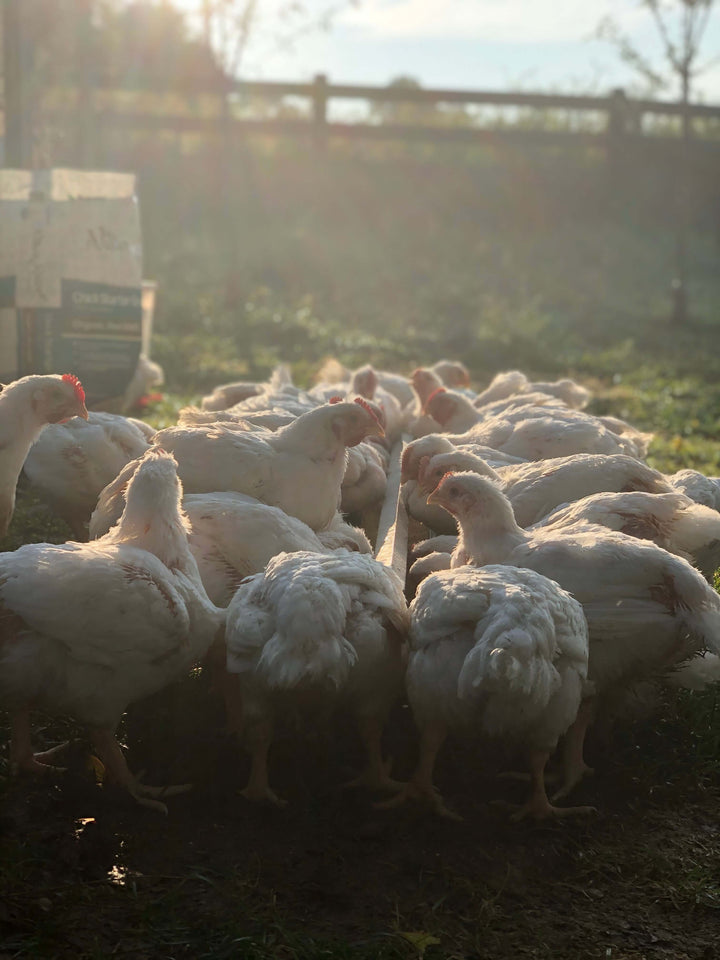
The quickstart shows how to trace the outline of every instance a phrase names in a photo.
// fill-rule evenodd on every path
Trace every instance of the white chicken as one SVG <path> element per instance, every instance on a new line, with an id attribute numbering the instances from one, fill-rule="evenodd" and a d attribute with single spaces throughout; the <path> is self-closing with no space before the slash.
<path id="1" fill-rule="evenodd" d="M 595 493 L 640 491 L 655 494 L 673 492 L 663 474 L 631 456 L 620 454 L 577 454 L 515 466 L 502 471 L 502 490 L 512 502 L 517 521 L 522 526 L 528 526 L 540 520 L 558 506 Z"/>
<path id="2" fill-rule="evenodd" d="M 366 401 L 359 399 L 355 402 L 326 404 L 301 416 L 276 432 L 248 433 L 230 429 L 220 424 L 210 428 L 171 427 L 156 434 L 156 443 L 174 454 L 178 463 L 178 472 L 187 492 L 211 492 L 217 490 L 232 490 L 245 493 L 301 519 L 316 531 L 326 528 L 334 518 L 340 502 L 340 492 L 347 459 L 346 449 L 373 435 L 382 436 L 384 431 Z"/>
<path id="3" fill-rule="evenodd" d="M 373 788 L 395 788 L 381 751 L 382 730 L 391 706 L 401 690 L 404 667 L 404 640 L 409 618 L 399 577 L 372 558 L 340 550 L 331 555 L 312 553 L 281 554 L 272 560 L 263 574 L 256 575 L 240 586 L 228 609 L 227 670 L 239 675 L 242 694 L 242 736 L 251 756 L 251 771 L 244 797 L 282 804 L 268 783 L 267 759 L 273 733 L 274 714 L 288 694 L 306 693 L 314 702 L 335 702 L 340 697 L 355 715 L 367 755 L 367 767 L 357 782 Z"/>
<path id="4" fill-rule="evenodd" d="M 524 391 L 529 383 L 527 376 L 518 370 L 497 373 L 488 386 L 477 394 L 477 403 L 482 404 L 489 403 Z"/>
<path id="5" fill-rule="evenodd" d="M 471 472 L 492 478 L 511 502 L 519 526 L 545 525 L 565 505 L 557 518 L 572 517 L 572 523 L 587 520 L 632 535 L 651 539 L 670 551 L 686 557 L 695 556 L 705 575 L 719 552 L 713 541 L 718 527 L 712 522 L 707 537 L 702 532 L 699 514 L 682 510 L 679 501 L 654 500 L 671 490 L 663 475 L 637 460 L 625 455 L 581 454 L 491 470 L 485 460 L 459 448 L 421 459 L 415 488 L 408 483 L 407 507 L 410 514 L 434 531 L 451 532 L 454 521 L 450 515 L 444 520 L 437 504 L 427 503 L 427 498 L 447 472 Z M 409 571 L 409 579 L 415 587 L 430 572 L 447 568 L 450 559 L 441 555 L 429 557 L 430 549 L 413 553 L 414 562 Z M 613 508 L 613 501 L 599 500 L 596 507 L 590 507 L 591 496 L 600 487 L 624 491 L 617 494 L 598 493 L 598 497 L 609 496 L 630 497 L 626 506 L 634 519 Z M 575 512 L 575 500 L 579 504 L 587 503 L 593 517 Z M 635 506 L 627 491 L 640 491 Z M 652 520 L 647 515 L 659 510 L 660 516 Z"/>
<path id="6" fill-rule="evenodd" d="M 455 447 L 451 453 L 439 453 L 432 457 L 422 457 L 418 467 L 417 481 L 408 480 L 404 487 L 405 505 L 409 515 L 436 533 L 451 534 L 458 529 L 453 517 L 441 507 L 427 501 L 428 494 L 435 489 L 440 479 L 449 471 L 472 470 L 499 482 L 499 476 L 482 458 Z"/>
<path id="7" fill-rule="evenodd" d="M 88 418 L 84 391 L 79 380 L 71 374 L 59 375 L 29 375 L 2 387 L 0 395 L 0 538 L 5 536 L 14 510 L 17 481 L 28 452 L 47 424 L 55 423 L 74 417 Z"/>
<path id="8" fill-rule="evenodd" d="M 431 492 L 445 473 L 469 471 L 491 477 L 512 503 L 516 519 L 520 526 L 526 527 L 539 522 L 557 507 L 596 493 L 640 491 L 655 494 L 670 493 L 672 489 L 663 474 L 632 457 L 621 454 L 577 454 L 567 457 L 555 458 L 490 469 L 484 458 L 458 448 L 451 452 L 436 454 L 426 463 L 423 457 L 418 472 L 419 491 L 418 498 Z"/>
<path id="9" fill-rule="evenodd" d="M 442 383 L 451 388 L 469 388 L 471 383 L 469 369 L 460 361 L 454 361 L 443 359 L 434 363 L 429 369 L 440 377 Z"/>
<path id="10" fill-rule="evenodd" d="M 385 442 L 389 448 L 399 439 L 403 428 L 403 413 L 401 405 L 395 396 L 380 385 L 379 376 L 372 366 L 368 364 L 355 371 L 350 382 L 347 399 L 353 399 L 357 395 L 377 405 L 382 413 L 381 422 L 385 431 Z"/>
<path id="11" fill-rule="evenodd" d="M 484 404 L 473 404 L 478 413 L 485 419 L 512 412 L 515 420 L 520 419 L 521 411 L 536 416 L 540 415 L 537 407 L 547 408 L 544 413 L 550 417 L 555 410 L 565 411 L 571 409 L 564 401 L 553 395 L 535 391 L 530 393 L 524 393 L 497 400 Z M 446 391 L 452 396 L 457 395 L 453 392 Z"/>
<path id="12" fill-rule="evenodd" d="M 387 474 L 380 452 L 375 444 L 362 442 L 348 450 L 348 460 L 341 487 L 341 509 L 344 514 L 357 515 L 358 521 L 371 539 L 375 539 L 381 509 L 387 489 Z"/>
<path id="13" fill-rule="evenodd" d="M 434 486 L 423 490 L 420 485 L 420 466 L 436 455 L 445 454 L 449 457 L 475 457 L 478 465 L 481 457 L 485 468 L 476 467 L 488 475 L 493 476 L 493 468 L 524 462 L 517 458 L 506 455 L 480 444 L 469 444 L 459 447 L 454 445 L 448 438 L 438 434 L 429 434 L 411 442 L 403 448 L 401 460 L 401 480 L 403 484 L 403 498 L 409 515 L 435 532 L 449 534 L 456 532 L 456 525 L 454 519 L 442 509 L 427 503 L 427 494 Z"/>
<path id="14" fill-rule="evenodd" d="M 242 414 L 234 413 L 230 410 L 201 410 L 191 406 L 181 408 L 178 414 L 178 426 L 211 426 L 217 423 L 222 423 L 231 428 L 237 424 L 237 429 L 255 432 L 262 430 L 274 431 L 296 420 L 296 415 L 280 409 L 275 409 L 252 412 Z"/>
<path id="15" fill-rule="evenodd" d="M 202 410 L 211 411 L 225 410 L 248 399 L 259 395 L 286 390 L 291 392 L 294 388 L 290 371 L 286 365 L 281 364 L 275 368 L 268 382 L 259 382 L 237 381 L 216 386 L 211 394 L 202 398 L 201 403 Z"/>
<path id="16" fill-rule="evenodd" d="M 443 386 L 443 382 L 438 374 L 429 368 L 416 368 L 411 375 L 411 382 L 414 395 L 412 402 L 405 407 L 404 414 L 407 432 L 414 438 L 419 438 L 427 435 L 441 432 L 442 428 L 438 421 L 428 414 L 426 410 L 426 405 L 429 398 L 436 390 Z"/>
<path id="17" fill-rule="evenodd" d="M 514 422 L 534 416 L 552 416 L 555 408 L 569 410 L 554 398 L 546 395 L 515 395 L 478 407 L 471 399 L 459 392 L 440 386 L 431 392 L 425 402 L 424 409 L 441 427 L 443 432 L 457 434 L 466 433 L 480 424 L 505 414 Z M 549 411 L 543 408 L 549 404 L 553 409 Z"/>
<path id="18" fill-rule="evenodd" d="M 530 797 L 513 819 L 529 816 L 538 819 L 588 811 L 592 808 L 556 808 L 549 803 L 544 784 L 544 768 L 559 739 L 574 722 L 583 696 L 587 696 L 588 632 L 581 605 L 555 583 L 531 570 L 492 565 L 478 569 L 467 566 L 435 574 L 424 581 L 410 607 L 410 648 L 406 682 L 409 701 L 421 735 L 420 754 L 415 773 L 403 793 L 383 806 L 395 806 L 409 796 L 425 798 L 440 815 L 451 815 L 433 785 L 432 776 L 436 757 L 448 731 L 479 734 L 511 748 L 520 747 L 528 758 L 532 787 Z"/>
<path id="19" fill-rule="evenodd" d="M 142 405 L 143 398 L 147 397 L 153 386 L 159 386 L 164 384 L 164 372 L 161 366 L 151 360 L 146 354 L 140 353 L 135 372 L 125 391 L 122 403 L 122 412 L 128 412 Z"/>
<path id="20" fill-rule="evenodd" d="M 187 522 L 180 508 L 182 492 L 172 457 L 159 451 L 149 451 L 128 486 L 126 507 L 118 524 L 102 539 L 91 543 L 31 544 L 0 556 L 0 702 L 11 713 L 11 763 L 17 768 L 33 772 L 47 770 L 45 755 L 33 756 L 30 733 L 30 709 L 70 716 L 88 726 L 98 754 L 116 781 L 142 804 L 165 810 L 157 799 L 164 790 L 142 785 L 131 774 L 114 734 L 125 706 L 183 677 L 222 631 L 226 614 L 209 601 L 187 543 Z"/>
<path id="21" fill-rule="evenodd" d="M 235 381 L 215 386 L 211 394 L 201 397 L 201 409 L 208 412 L 225 410 L 246 399 L 257 395 L 262 392 L 262 384 L 258 382 L 246 381 Z"/>
<path id="22" fill-rule="evenodd" d="M 148 437 L 154 430 L 140 421 L 110 413 L 90 411 L 86 420 L 75 418 L 66 423 L 52 425 L 45 429 L 29 451 L 24 464 L 23 471 L 33 487 L 52 510 L 67 523 L 77 540 L 87 540 L 87 525 L 100 493 L 128 462 L 143 455 L 150 445 Z"/>
<path id="23" fill-rule="evenodd" d="M 227 607 L 240 583 L 248 576 L 262 571 L 273 557 L 282 552 L 312 551 L 324 552 L 340 548 L 371 554 L 372 548 L 362 531 L 339 520 L 334 521 L 331 528 L 316 534 L 306 524 L 277 507 L 267 505 L 252 497 L 234 492 L 216 492 L 201 494 L 187 494 L 183 500 L 183 508 L 189 522 L 188 546 L 197 563 L 200 576 L 210 600 L 219 607 Z M 126 465 L 117 478 L 102 491 L 90 522 L 90 536 L 95 538 L 106 535 L 124 511 L 126 487 L 143 460 L 135 460 Z M 209 652 L 207 663 L 213 677 L 213 686 L 223 695 L 229 724 L 239 715 L 240 707 L 237 686 L 227 678 L 225 667 L 225 645 L 220 639 Z"/>
<path id="24" fill-rule="evenodd" d="M 267 414 L 277 415 L 282 412 L 296 417 L 322 406 L 323 400 L 313 396 L 294 387 L 292 391 L 268 392 L 262 392 L 238 403 L 229 408 L 229 412 L 241 417 L 252 415 Z"/>
<path id="25" fill-rule="evenodd" d="M 530 568 L 553 579 L 582 603 L 589 629 L 590 645 L 589 676 L 600 699 L 610 699 L 637 681 L 659 675 L 706 648 L 720 653 L 720 598 L 691 564 L 651 543 L 597 527 L 587 527 L 525 531 L 516 522 L 510 502 L 491 480 L 474 474 L 448 474 L 428 498 L 454 514 L 460 526 L 460 539 L 451 566 L 501 564 Z M 593 700 L 585 700 L 565 741 L 564 784 L 559 796 L 568 792 L 586 771 L 583 756 L 584 735 L 594 711 Z"/>
<path id="26" fill-rule="evenodd" d="M 335 393 L 346 394 L 355 373 L 334 358 L 328 358 L 323 364 L 315 377 L 316 386 L 312 388 L 311 393 L 327 399 Z M 410 379 L 399 374 L 377 369 L 375 373 L 381 386 L 398 400 L 402 409 L 413 402 L 415 395 Z"/>
<path id="27" fill-rule="evenodd" d="M 414 487 L 410 481 L 406 485 L 406 504 L 409 515 L 413 517 L 433 531 L 444 534 L 452 534 L 456 529 L 455 521 L 443 508 L 427 502 L 428 495 L 435 487 L 444 474 L 448 472 L 470 471 L 487 476 L 500 484 L 500 475 L 480 457 L 463 449 L 457 448 L 451 452 L 437 454 L 432 457 L 425 456 L 421 458 L 418 469 L 418 477 Z"/>
<path id="28" fill-rule="evenodd" d="M 595 524 L 638 538 L 650 540 L 659 546 L 692 562 L 711 584 L 715 570 L 720 566 L 720 514 L 708 507 L 702 506 L 680 493 L 655 494 L 636 491 L 619 493 L 598 493 L 557 508 L 532 527 L 533 530 L 550 529 L 558 530 L 584 523 Z"/>
<path id="29" fill-rule="evenodd" d="M 720 512 L 720 478 L 706 476 L 698 471 L 689 469 L 683 469 L 666 477 L 668 483 L 675 489 L 689 497 L 697 503 L 706 506 Z"/>
<path id="30" fill-rule="evenodd" d="M 496 471 L 503 467 L 529 463 L 524 459 L 507 454 L 485 445 L 479 443 L 469 442 L 465 444 L 456 444 L 453 440 L 442 434 L 430 434 L 409 442 L 402 451 L 401 464 L 401 480 L 405 482 L 411 479 L 418 480 L 420 463 L 426 457 L 432 458 L 435 454 L 460 452 L 472 454 L 483 459 L 488 466 Z"/>
<path id="31" fill-rule="evenodd" d="M 477 404 L 481 405 L 517 394 L 539 392 L 550 394 L 557 397 L 570 407 L 581 409 L 590 401 L 590 391 L 570 379 L 563 379 L 552 382 L 531 382 L 522 372 L 515 370 L 502 372 L 496 375 L 487 388 L 477 395 Z"/>
<path id="32" fill-rule="evenodd" d="M 618 435 L 607 429 L 596 417 L 570 408 L 535 406 L 517 408 L 487 419 L 462 395 L 451 393 L 440 388 L 427 400 L 426 411 L 449 433 L 454 433 L 449 439 L 458 444 L 475 441 L 529 460 L 537 460 L 576 453 L 623 453 L 640 458 L 645 456 L 651 435 L 637 431 Z"/>
<path id="33" fill-rule="evenodd" d="M 341 548 L 371 553 L 370 543 L 357 542 L 358 531 L 346 524 L 317 534 L 301 521 L 278 508 L 267 505 L 250 496 L 234 492 L 216 492 L 201 494 L 187 494 L 183 499 L 183 509 L 189 522 L 188 543 L 197 564 L 203 584 L 212 602 L 221 607 L 227 607 L 241 581 L 248 576 L 262 571 L 270 560 L 280 552 L 311 551 L 321 552 Z M 90 523 L 90 535 L 93 539 L 105 536 L 118 521 L 124 509 L 127 486 L 143 459 L 128 463 L 115 480 L 102 491 Z"/>

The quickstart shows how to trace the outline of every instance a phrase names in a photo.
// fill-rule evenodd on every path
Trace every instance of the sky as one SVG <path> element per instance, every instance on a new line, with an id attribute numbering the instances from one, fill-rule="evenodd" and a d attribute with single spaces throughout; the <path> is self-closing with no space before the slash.
<path id="1" fill-rule="evenodd" d="M 602 94 L 619 85 L 638 93 L 638 76 L 622 64 L 612 45 L 592 38 L 600 21 L 609 15 L 657 67 L 664 63 L 657 30 L 647 9 L 637 0 L 407 0 L 360 0 L 355 4 L 341 0 L 304 0 L 303 7 L 315 16 L 332 6 L 340 7 L 327 31 L 316 30 L 301 34 L 289 49 L 277 47 L 277 7 L 288 0 L 259 0 L 259 19 L 239 74 L 246 79 L 307 80 L 317 73 L 326 73 L 332 83 L 383 84 L 400 75 L 410 75 L 427 87 L 482 89 L 505 89 Z M 716 61 L 696 82 L 697 99 L 720 104 L 720 3 L 713 13 L 701 47 L 699 62 Z M 671 100 L 677 96 L 676 85 L 659 94 Z M 183 5 L 192 5 L 192 0 L 180 0 Z"/>

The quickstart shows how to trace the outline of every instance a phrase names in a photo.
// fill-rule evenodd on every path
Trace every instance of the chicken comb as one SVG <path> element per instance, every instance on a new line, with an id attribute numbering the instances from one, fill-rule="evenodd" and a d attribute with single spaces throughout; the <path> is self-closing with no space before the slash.
<path id="1" fill-rule="evenodd" d="M 446 393 L 448 388 L 441 386 L 435 389 L 428 397 L 426 403 L 426 407 L 430 402 L 433 398 L 442 393 Z"/>
<path id="2" fill-rule="evenodd" d="M 85 403 L 85 391 L 78 377 L 73 374 L 66 374 L 62 375 L 62 380 L 73 385 L 76 397 L 78 398 L 81 403 Z"/>
<path id="3" fill-rule="evenodd" d="M 371 415 L 377 423 L 381 423 L 377 415 L 373 409 L 370 403 L 365 399 L 361 397 L 356 397 L 353 402 L 359 405 L 369 413 L 372 414 Z"/>
<path id="4" fill-rule="evenodd" d="M 443 393 L 447 393 L 447 388 L 443 386 L 438 387 L 429 394 L 422 409 L 423 414 L 427 412 L 429 408 L 430 402 L 437 396 Z"/>
<path id="5" fill-rule="evenodd" d="M 335 395 L 330 398 L 329 397 L 328 403 L 333 404 L 344 402 L 344 397 L 340 395 Z"/>

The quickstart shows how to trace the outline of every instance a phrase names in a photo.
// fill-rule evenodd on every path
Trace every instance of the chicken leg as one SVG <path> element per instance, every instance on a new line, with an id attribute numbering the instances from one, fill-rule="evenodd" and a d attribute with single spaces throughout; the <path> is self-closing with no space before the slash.
<path id="1" fill-rule="evenodd" d="M 123 752 L 117 740 L 113 729 L 103 728 L 96 728 L 91 731 L 91 736 L 99 756 L 107 771 L 118 784 L 129 792 L 139 804 L 166 814 L 168 813 L 166 805 L 156 798 L 171 796 L 186 792 L 192 789 L 192 784 L 186 784 L 161 787 L 153 787 L 142 784 L 130 772 Z"/>
<path id="2" fill-rule="evenodd" d="M 278 807 L 284 807 L 288 802 L 280 798 L 270 787 L 268 776 L 268 755 L 273 736 L 273 719 L 268 717 L 254 719 L 252 723 L 245 722 L 245 745 L 251 756 L 251 768 L 247 786 L 239 793 L 251 802 L 258 802 L 267 801 Z"/>
<path id="3" fill-rule="evenodd" d="M 374 805 L 379 809 L 388 809 L 400 806 L 409 799 L 418 800 L 427 802 L 435 813 L 444 818 L 462 822 L 463 817 L 446 807 L 438 790 L 433 786 L 433 772 L 437 755 L 446 738 L 447 733 L 445 725 L 436 724 L 425 727 L 422 732 L 418 763 L 412 777 L 398 794 L 389 800 Z"/>
<path id="4" fill-rule="evenodd" d="M 594 771 L 584 761 L 583 750 L 586 733 L 595 716 L 597 706 L 595 697 L 588 697 L 581 702 L 575 721 L 567 731 L 563 745 L 563 783 L 561 787 L 552 797 L 553 802 L 565 796 L 587 775 L 591 775 Z"/>
<path id="5" fill-rule="evenodd" d="M 403 784 L 391 778 L 390 773 L 392 763 L 390 759 L 384 760 L 382 754 L 382 734 L 384 725 L 377 716 L 359 716 L 358 721 L 359 733 L 366 751 L 366 764 L 362 773 L 357 777 L 343 785 L 344 788 L 363 787 L 373 790 L 387 790 L 396 792 L 403 790 Z"/>
<path id="6" fill-rule="evenodd" d="M 530 796 L 526 802 L 512 815 L 511 820 L 516 822 L 529 817 L 536 820 L 546 819 L 552 817 L 564 817 L 579 814 L 588 814 L 597 812 L 595 808 L 588 806 L 563 808 L 553 806 L 548 799 L 544 781 L 544 770 L 550 755 L 548 751 L 535 750 L 530 753 L 529 763 L 530 769 L 531 791 Z"/>

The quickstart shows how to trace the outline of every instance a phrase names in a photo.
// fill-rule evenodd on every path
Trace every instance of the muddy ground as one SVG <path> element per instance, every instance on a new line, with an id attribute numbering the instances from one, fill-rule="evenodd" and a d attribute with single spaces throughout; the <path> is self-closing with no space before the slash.
<path id="1" fill-rule="evenodd" d="M 339 789 L 360 758 L 353 731 L 340 720 L 329 735 L 288 726 L 280 731 L 271 758 L 271 780 L 290 805 L 284 809 L 253 806 L 237 794 L 247 773 L 247 760 L 233 741 L 219 732 L 223 716 L 200 677 L 131 709 L 122 730 L 133 769 L 147 768 L 146 782 L 195 781 L 193 792 L 170 799 L 168 817 L 141 808 L 109 786 L 96 785 L 82 739 L 70 750 L 68 773 L 54 783 L 1 779 L 0 958 L 214 958 L 413 957 L 489 960 L 521 957 L 616 960 L 712 960 L 720 957 L 720 778 L 718 774 L 716 693 L 668 698 L 641 720 L 625 720 L 588 750 L 597 772 L 576 791 L 571 802 L 595 804 L 598 815 L 558 822 L 512 824 L 500 801 L 520 800 L 524 787 L 494 778 L 504 760 L 483 746 L 449 742 L 438 765 L 436 781 L 448 803 L 466 819 L 461 823 L 440 820 L 414 804 L 390 811 L 374 810 L 370 794 Z M 412 770 L 416 740 L 407 710 L 399 707 L 392 719 L 387 745 L 400 778 Z M 38 748 L 63 736 L 68 731 L 39 721 L 36 738 Z"/>

